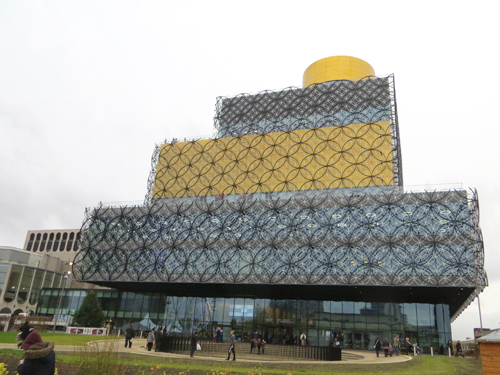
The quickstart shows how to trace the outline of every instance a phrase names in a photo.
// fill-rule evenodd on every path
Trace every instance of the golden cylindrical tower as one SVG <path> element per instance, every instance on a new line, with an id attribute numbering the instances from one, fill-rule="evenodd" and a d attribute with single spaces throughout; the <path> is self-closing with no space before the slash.
<path id="1" fill-rule="evenodd" d="M 335 80 L 358 80 L 367 76 L 374 76 L 375 72 L 372 66 L 363 60 L 354 57 L 346 56 L 333 56 L 318 60 L 309 66 L 305 71 L 303 77 L 303 87 L 306 87 L 310 85 Z"/>

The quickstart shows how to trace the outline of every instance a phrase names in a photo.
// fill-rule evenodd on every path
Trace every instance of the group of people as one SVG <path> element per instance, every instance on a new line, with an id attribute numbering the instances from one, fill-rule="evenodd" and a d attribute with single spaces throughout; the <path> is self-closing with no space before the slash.
<path id="1" fill-rule="evenodd" d="M 55 359 L 54 346 L 53 342 L 43 342 L 43 341 L 39 333 L 26 321 L 24 325 L 20 329 L 21 333 L 17 336 L 20 341 L 18 347 L 24 350 L 22 358 L 18 366 L 17 371 L 19 375 L 55 375 Z"/>
<path id="2" fill-rule="evenodd" d="M 262 354 L 265 354 L 265 348 L 266 342 L 262 336 L 257 332 L 254 332 L 250 341 L 251 346 L 250 347 L 250 353 L 252 353 L 256 346 L 258 350 L 258 354 L 259 356 L 262 349 Z"/>
<path id="3" fill-rule="evenodd" d="M 374 348 L 376 352 L 377 357 L 379 357 L 379 352 L 383 349 L 385 357 L 394 355 L 399 355 L 401 349 L 399 335 L 396 335 L 393 341 L 393 346 L 387 337 L 381 342 L 377 336 L 374 343 Z M 412 344 L 407 336 L 404 342 L 404 345 L 408 354 L 414 353 L 416 355 L 420 354 L 420 349 L 418 344 Z"/>
<path id="4" fill-rule="evenodd" d="M 156 352 L 160 351 L 163 338 L 167 335 L 167 331 L 161 328 L 163 327 L 159 327 L 155 330 L 154 328 L 148 333 L 147 338 L 147 343 L 146 348 L 150 352 L 154 345 Z M 135 332 L 133 328 L 132 323 L 125 331 L 125 348 L 131 348 L 133 339 L 135 336 Z"/>
<path id="5" fill-rule="evenodd" d="M 230 360 L 230 356 L 232 352 L 233 355 L 233 361 L 236 361 L 235 348 L 237 340 L 233 329 L 230 333 L 231 336 L 230 339 L 228 351 L 228 356 L 226 360 Z M 198 343 L 198 335 L 196 331 L 192 336 L 191 339 L 191 348 L 190 357 L 193 358 L 196 350 L 200 350 L 201 348 Z M 223 342 L 221 341 L 216 341 L 219 342 Z"/>
<path id="6" fill-rule="evenodd" d="M 344 348 L 344 336 L 343 332 L 341 332 L 337 334 L 336 332 L 332 332 L 330 337 L 328 345 L 332 347 Z"/>
<path id="7" fill-rule="evenodd" d="M 213 336 L 213 341 L 217 343 L 222 343 L 223 341 L 223 337 L 224 333 L 223 332 L 223 328 L 217 328 Z"/>
<path id="8" fill-rule="evenodd" d="M 385 357 L 400 354 L 401 348 L 399 335 L 395 335 L 392 345 L 387 337 L 381 342 L 377 336 L 373 345 L 378 358 L 382 349 Z M 147 339 L 147 350 L 151 351 L 152 347 L 155 346 L 155 351 L 160 351 L 163 337 L 168 333 L 159 326 L 159 330 L 152 329 L 148 334 Z M 250 342 L 250 353 L 252 353 L 256 347 L 259 355 L 265 353 L 265 346 L 267 342 L 264 339 L 258 332 L 253 332 Z M 329 342 L 329 346 L 343 348 L 344 344 L 344 332 L 336 333 L 332 331 Z M 419 355 L 421 350 L 417 343 L 411 343 L 409 337 L 406 337 L 403 344 L 406 349 L 407 354 Z M 229 344 L 227 361 L 233 353 L 233 361 L 236 361 L 235 348 L 237 340 L 233 330 L 232 330 Z M 20 329 L 21 333 L 19 336 L 23 341 L 18 345 L 23 349 L 22 343 L 30 336 L 33 329 L 29 327 L 29 322 L 27 322 Z M 134 336 L 134 331 L 131 324 L 125 331 L 125 347 L 131 347 Z M 198 335 L 196 331 L 191 338 L 191 350 L 190 357 L 194 358 L 194 352 L 201 349 L 198 343 Z M 221 328 L 216 330 L 213 337 L 215 343 L 223 343 L 223 329 Z M 455 357 L 464 356 L 460 340 L 458 340 L 455 347 Z M 307 342 L 307 336 L 302 332 L 296 340 L 300 345 L 305 346 Z M 451 340 L 446 344 L 452 355 L 454 353 L 452 341 Z"/>
<path id="9" fill-rule="evenodd" d="M 464 359 L 465 357 L 465 356 L 463 352 L 462 345 L 460 340 L 459 339 L 456 343 L 455 348 L 455 357 L 462 356 Z M 447 347 L 451 356 L 454 352 L 453 349 L 453 344 L 451 340 L 449 340 L 447 344 Z"/>
<path id="10" fill-rule="evenodd" d="M 375 338 L 374 347 L 377 357 L 379 357 L 380 350 L 383 349 L 385 357 L 390 356 L 394 354 L 399 355 L 400 351 L 400 340 L 398 335 L 395 336 L 392 347 L 387 337 L 381 343 L 379 338 Z M 412 354 L 417 355 L 421 354 L 421 349 L 417 343 L 411 343 L 409 337 L 406 337 L 404 344 L 407 354 Z M 460 340 L 458 340 L 455 346 L 455 357 L 461 356 L 465 358 Z M 451 340 L 446 344 L 451 356 L 454 352 L 453 349 L 453 344 Z"/>
<path id="11" fill-rule="evenodd" d="M 161 346 L 163 338 L 163 337 L 167 335 L 167 331 L 163 329 L 159 326 L 156 331 L 154 328 L 148 333 L 147 340 L 147 350 L 150 352 L 154 344 L 155 348 L 155 352 L 157 352 L 161 350 Z"/>

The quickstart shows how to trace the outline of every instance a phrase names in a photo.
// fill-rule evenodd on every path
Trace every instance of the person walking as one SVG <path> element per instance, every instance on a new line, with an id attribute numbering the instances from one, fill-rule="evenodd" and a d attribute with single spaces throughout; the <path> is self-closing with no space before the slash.
<path id="1" fill-rule="evenodd" d="M 147 340 L 147 350 L 150 351 L 151 351 L 153 345 L 155 340 L 155 330 L 153 329 L 148 333 Z"/>
<path id="2" fill-rule="evenodd" d="M 197 347 L 197 332 L 195 332 L 191 338 L 191 347 L 190 358 L 193 358 L 194 356 L 194 352 L 196 351 Z"/>
<path id="3" fill-rule="evenodd" d="M 125 348 L 127 348 L 127 344 L 130 349 L 132 345 L 132 340 L 134 337 L 134 331 L 132 327 L 132 324 L 130 324 L 130 325 L 125 331 Z"/>
<path id="4" fill-rule="evenodd" d="M 223 332 L 223 328 L 221 327 L 219 334 L 219 342 L 222 343 L 223 343 L 223 337 L 224 333 Z"/>
<path id="5" fill-rule="evenodd" d="M 332 332 L 330 337 L 328 345 L 331 347 L 335 347 L 336 338 L 335 337 L 334 333 Z"/>
<path id="6" fill-rule="evenodd" d="M 219 336 L 220 330 L 218 327 L 214 334 L 214 342 L 217 343 L 218 343 L 219 339 Z"/>
<path id="7" fill-rule="evenodd" d="M 376 352 L 376 356 L 379 357 L 379 353 L 381 348 L 381 344 L 379 338 L 378 340 L 378 336 L 375 340 L 374 344 L 374 348 Z"/>
<path id="8" fill-rule="evenodd" d="M 231 350 L 233 354 L 233 361 L 235 361 L 235 352 L 236 338 L 234 334 L 234 330 L 233 329 L 230 333 L 231 335 L 230 342 L 230 346 L 228 350 L 228 358 L 225 360 L 229 360 L 230 358 Z"/>
<path id="9" fill-rule="evenodd" d="M 410 355 L 412 348 L 412 346 L 411 341 L 410 343 L 408 336 L 405 340 L 404 344 L 407 352 L 407 355 Z"/>
<path id="10" fill-rule="evenodd" d="M 44 342 L 37 331 L 32 331 L 22 343 L 21 348 L 24 350 L 23 357 L 17 369 L 17 373 L 20 375 L 55 375 L 55 361 L 56 361 L 53 342 Z"/>
<path id="11" fill-rule="evenodd" d="M 383 342 L 384 355 L 386 358 L 389 354 L 389 350 L 390 344 L 388 340 L 388 338 L 385 338 Z"/>
<path id="12" fill-rule="evenodd" d="M 31 332 L 34 329 L 29 325 L 29 321 L 26 321 L 23 326 L 20 327 L 19 331 L 21 331 L 20 336 L 21 341 L 18 344 L 18 349 L 20 348 L 23 342 Z"/>
<path id="13" fill-rule="evenodd" d="M 459 341 L 458 339 L 455 347 L 456 351 L 455 357 L 462 356 L 464 359 L 465 357 L 465 356 L 462 350 L 462 347 L 460 339 Z"/>
<path id="14" fill-rule="evenodd" d="M 340 348 L 343 348 L 344 344 L 344 335 L 342 331 L 339 336 L 338 335 L 337 339 L 339 343 Z"/>
<path id="15" fill-rule="evenodd" d="M 155 352 L 157 352 L 159 351 L 161 346 L 162 333 L 157 326 L 158 330 L 154 332 L 155 338 Z"/>
<path id="16" fill-rule="evenodd" d="M 453 355 L 453 345 L 451 340 L 449 340 L 447 344 L 447 348 L 449 351 L 449 355 Z"/>
<path id="17" fill-rule="evenodd" d="M 400 340 L 398 335 L 396 335 L 393 342 L 393 350 L 396 355 L 399 356 L 400 346 Z"/>
<path id="18" fill-rule="evenodd" d="M 307 337 L 303 331 L 300 336 L 301 346 L 305 346 L 306 344 Z"/>

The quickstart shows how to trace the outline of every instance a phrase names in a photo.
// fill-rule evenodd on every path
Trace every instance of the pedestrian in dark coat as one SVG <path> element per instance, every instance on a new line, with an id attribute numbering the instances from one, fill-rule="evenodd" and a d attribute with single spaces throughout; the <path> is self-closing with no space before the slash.
<path id="1" fill-rule="evenodd" d="M 224 332 L 223 334 L 223 328 L 221 328 L 219 334 L 219 342 L 222 343 L 223 341 Z"/>
<path id="2" fill-rule="evenodd" d="M 389 355 L 389 350 L 390 344 L 388 338 L 385 338 L 383 342 L 383 346 L 385 358 L 386 357 Z"/>
<path id="3" fill-rule="evenodd" d="M 342 348 L 343 348 L 344 342 L 344 335 L 342 331 L 338 337 L 339 346 Z"/>
<path id="4" fill-rule="evenodd" d="M 30 327 L 29 322 L 30 321 L 26 321 L 23 326 L 20 327 L 21 335 L 20 333 L 21 342 L 18 343 L 18 348 L 20 348 L 22 344 L 22 343 L 27 337 L 33 329 Z"/>
<path id="5" fill-rule="evenodd" d="M 411 341 L 410 343 L 408 336 L 405 340 L 404 344 L 408 355 L 412 354 L 411 353 L 412 347 Z"/>
<path id="6" fill-rule="evenodd" d="M 197 347 L 197 332 L 195 332 L 191 339 L 191 350 L 190 357 L 193 358 L 194 356 L 194 352 L 196 351 Z"/>
<path id="7" fill-rule="evenodd" d="M 465 356 L 462 350 L 462 347 L 461 342 L 462 341 L 458 340 L 455 347 L 456 348 L 456 352 L 455 357 L 462 356 L 464 359 L 465 357 Z"/>
<path id="8" fill-rule="evenodd" d="M 379 339 L 377 338 L 375 339 L 374 348 L 376 352 L 377 357 L 379 357 L 379 353 L 382 346 Z"/>
<path id="9" fill-rule="evenodd" d="M 329 341 L 329 346 L 331 347 L 335 347 L 335 338 L 334 333 L 331 333 L 331 335 Z"/>
<path id="10" fill-rule="evenodd" d="M 256 340 L 256 343 L 258 351 L 258 355 L 260 355 L 261 348 L 262 344 L 262 340 L 259 336 Z"/>
<path id="11" fill-rule="evenodd" d="M 132 327 L 132 324 L 130 324 L 130 325 L 125 331 L 125 347 L 126 349 L 128 345 L 129 348 L 131 348 L 132 342 L 132 340 L 134 336 L 134 331 Z"/>
<path id="12" fill-rule="evenodd" d="M 453 345 L 451 340 L 449 340 L 447 344 L 447 347 L 449 350 L 450 355 L 453 355 Z"/>
<path id="13" fill-rule="evenodd" d="M 54 344 L 51 342 L 43 342 L 38 332 L 32 331 L 26 338 L 22 344 L 21 347 L 24 351 L 22 360 L 17 369 L 19 375 L 55 375 L 55 361 Z"/>
<path id="14" fill-rule="evenodd" d="M 229 349 L 228 350 L 228 358 L 225 360 L 229 360 L 231 352 L 233 353 L 233 361 L 235 361 L 235 352 L 236 338 L 234 334 L 234 330 L 233 330 L 229 333 L 231 334 L 230 345 Z"/>
<path id="15" fill-rule="evenodd" d="M 161 331 L 155 331 L 154 336 L 155 334 L 155 352 L 158 352 L 160 348 L 161 345 L 162 333 Z"/>

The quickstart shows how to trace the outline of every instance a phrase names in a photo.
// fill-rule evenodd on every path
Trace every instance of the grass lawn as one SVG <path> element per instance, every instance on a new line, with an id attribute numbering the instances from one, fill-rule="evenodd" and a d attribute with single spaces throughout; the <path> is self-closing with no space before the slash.
<path id="1" fill-rule="evenodd" d="M 99 340 L 106 339 L 117 339 L 117 336 L 108 336 L 110 337 L 102 336 L 78 335 L 72 335 L 61 333 L 43 332 L 39 332 L 44 342 L 45 341 L 52 341 L 56 345 L 83 345 L 89 341 Z M 0 343 L 17 343 L 15 340 L 18 332 L 0 332 Z"/>
<path id="2" fill-rule="evenodd" d="M 283 375 L 291 374 L 330 375 L 354 374 L 363 375 L 418 375 L 425 374 L 440 375 L 444 374 L 465 375 L 482 375 L 480 361 L 466 358 L 449 358 L 445 356 L 438 356 L 432 357 L 425 355 L 417 357 L 408 362 L 382 365 L 323 363 L 302 365 L 298 363 L 289 364 L 277 363 L 252 364 L 243 362 L 226 362 L 210 361 L 185 358 L 179 359 L 175 358 L 153 357 L 130 354 L 119 353 L 113 356 L 112 361 L 121 366 L 122 374 L 131 375 L 161 375 L 168 374 L 177 375 L 188 370 L 187 375 L 205 375 L 212 370 L 220 372 L 229 370 L 229 374 L 247 374 L 256 370 L 256 373 Z M 72 374 L 72 368 L 78 365 L 79 361 L 75 353 L 61 353 L 57 355 L 59 375 Z M 11 358 L 11 364 L 19 361 L 21 351 L 15 350 L 0 350 L 0 363 L 5 356 Z"/>

